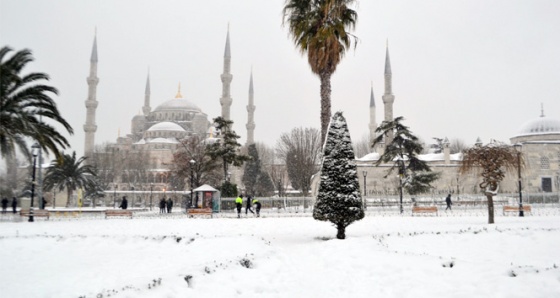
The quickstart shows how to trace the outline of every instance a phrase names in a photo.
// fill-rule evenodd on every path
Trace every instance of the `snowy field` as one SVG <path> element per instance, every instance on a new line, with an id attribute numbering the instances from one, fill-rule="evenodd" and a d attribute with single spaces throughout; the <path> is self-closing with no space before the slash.
<path id="1" fill-rule="evenodd" d="M 0 297 L 297 297 L 560 297 L 560 214 L 556 206 L 536 215 L 523 217 L 505 216 L 496 211 L 496 224 L 488 226 L 486 213 L 441 213 L 439 217 L 370 213 L 362 220 L 348 227 L 346 240 L 335 240 L 336 230 L 330 223 L 314 221 L 310 216 L 284 217 L 266 215 L 260 218 L 242 218 L 188 219 L 180 215 L 160 216 L 155 213 L 132 219 L 117 219 L 85 218 L 70 220 L 58 219 L 15 222 L 6 217 L 0 222 Z"/>

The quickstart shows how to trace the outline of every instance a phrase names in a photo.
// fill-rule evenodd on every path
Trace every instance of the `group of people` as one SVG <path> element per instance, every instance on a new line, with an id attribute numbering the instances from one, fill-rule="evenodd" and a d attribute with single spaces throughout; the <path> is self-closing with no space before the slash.
<path id="1" fill-rule="evenodd" d="M 1 200 L 2 212 L 4 215 L 7 211 L 8 206 L 9 202 L 8 198 L 4 198 Z M 17 204 L 17 200 L 16 197 L 13 197 L 11 204 L 13 213 L 16 213 Z"/>
<path id="2" fill-rule="evenodd" d="M 260 216 L 261 203 L 256 199 L 254 199 L 250 196 L 248 196 L 246 200 L 246 207 L 245 211 L 247 216 L 249 211 L 257 217 L 261 217 Z M 241 212 L 243 204 L 243 195 L 239 195 L 235 200 L 238 217 L 239 219 L 241 216 Z M 256 213 L 252 210 L 252 205 L 255 205 L 255 209 Z"/>
<path id="3" fill-rule="evenodd" d="M 164 196 L 160 201 L 159 204 L 160 209 L 160 213 L 172 213 L 173 201 L 170 197 L 166 200 Z"/>

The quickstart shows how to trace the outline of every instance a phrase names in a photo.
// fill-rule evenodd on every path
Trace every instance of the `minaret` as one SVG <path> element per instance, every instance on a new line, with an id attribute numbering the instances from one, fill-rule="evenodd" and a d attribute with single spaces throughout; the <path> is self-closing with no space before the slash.
<path id="1" fill-rule="evenodd" d="M 385 68 L 385 92 L 382 98 L 384 105 L 384 115 L 385 121 L 393 121 L 393 108 L 394 96 L 392 93 L 392 75 L 389 54 L 388 45 L 387 41 L 386 55 Z M 389 132 L 389 133 L 385 141 L 386 146 L 391 143 L 393 139 L 393 132 Z"/>
<path id="2" fill-rule="evenodd" d="M 145 98 L 144 105 L 142 109 L 144 116 L 146 116 L 147 117 L 151 111 L 150 102 L 150 80 L 149 71 L 148 73 L 145 90 Z"/>
<path id="3" fill-rule="evenodd" d="M 84 156 L 91 157 L 93 152 L 94 147 L 94 143 L 95 133 L 97 129 L 95 118 L 96 109 L 98 105 L 98 101 L 96 99 L 96 90 L 99 80 L 97 76 L 97 62 L 98 64 L 97 49 L 96 34 L 95 34 L 92 51 L 90 62 L 90 73 L 87 79 L 88 87 L 88 97 L 85 103 L 87 110 L 86 118 L 86 122 L 84 126 L 85 136 L 85 143 Z"/>
<path id="4" fill-rule="evenodd" d="M 369 142 L 372 143 L 376 136 L 375 132 L 377 128 L 376 117 L 376 110 L 374 96 L 373 89 L 373 85 L 372 83 L 371 91 L 369 108 L 370 112 L 370 117 L 369 130 L 370 134 L 369 135 Z"/>
<path id="5" fill-rule="evenodd" d="M 256 108 L 254 105 L 254 97 L 253 82 L 252 69 L 251 71 L 249 89 L 249 102 L 246 108 L 247 108 L 248 116 L 248 121 L 246 125 L 247 131 L 247 137 L 246 146 L 250 145 L 254 143 L 254 131 L 256 124 L 255 126 L 254 119 L 254 112 Z"/>
<path id="6" fill-rule="evenodd" d="M 230 93 L 230 87 L 232 79 L 232 76 L 230 72 L 231 66 L 230 39 L 229 41 L 229 24 L 228 29 L 226 40 L 225 50 L 224 55 L 223 74 L 221 75 L 222 87 L 222 96 L 220 99 L 220 103 L 222 107 L 222 117 L 227 120 L 230 120 L 230 108 L 232 103 L 232 99 Z"/>

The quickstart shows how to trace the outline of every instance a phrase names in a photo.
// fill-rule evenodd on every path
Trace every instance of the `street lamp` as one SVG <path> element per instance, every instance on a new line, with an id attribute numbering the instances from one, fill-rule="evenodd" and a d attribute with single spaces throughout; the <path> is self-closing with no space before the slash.
<path id="1" fill-rule="evenodd" d="M 36 163 L 36 159 L 38 152 L 40 149 L 40 147 L 38 143 L 34 143 L 32 146 L 33 163 L 32 178 L 31 198 L 30 205 L 29 217 L 28 221 L 30 222 L 34 222 L 33 207 L 34 198 L 35 186 Z"/>
<path id="2" fill-rule="evenodd" d="M 524 214 L 522 200 L 521 176 L 521 161 L 522 145 L 521 143 L 517 143 L 513 145 L 517 153 L 518 180 L 519 200 L 519 217 L 524 217 Z"/>
<path id="3" fill-rule="evenodd" d="M 364 178 L 364 196 L 363 201 L 364 209 L 367 209 L 367 203 L 366 198 L 367 192 L 366 183 L 367 171 L 363 171 L 362 173 Z"/>
<path id="4" fill-rule="evenodd" d="M 196 162 L 194 159 L 192 159 L 190 160 L 191 168 L 191 189 L 190 198 L 191 196 L 190 202 L 192 206 L 193 203 L 193 192 L 194 186 L 193 188 L 194 180 L 194 166 Z M 194 207 L 198 207 L 198 205 Z"/>
<path id="5" fill-rule="evenodd" d="M 153 183 L 150 183 L 150 212 L 152 209 L 152 205 L 153 189 Z"/>

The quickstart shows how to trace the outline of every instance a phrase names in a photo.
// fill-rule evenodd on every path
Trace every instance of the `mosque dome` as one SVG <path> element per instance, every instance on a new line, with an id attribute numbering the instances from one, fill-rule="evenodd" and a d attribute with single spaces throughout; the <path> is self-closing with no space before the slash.
<path id="1" fill-rule="evenodd" d="M 169 100 L 161 104 L 154 109 L 154 112 L 169 111 L 189 111 L 202 112 L 202 110 L 195 104 L 190 100 L 183 98 L 176 98 Z"/>
<path id="2" fill-rule="evenodd" d="M 171 122 L 160 122 L 156 124 L 155 124 L 152 126 L 147 130 L 148 132 L 155 131 L 179 131 L 184 132 L 185 130 L 179 125 L 175 123 Z"/>
<path id="3" fill-rule="evenodd" d="M 529 121 L 523 124 L 518 132 L 518 136 L 540 135 L 547 134 L 560 134 L 560 120 L 548 118 L 544 116 Z"/>

